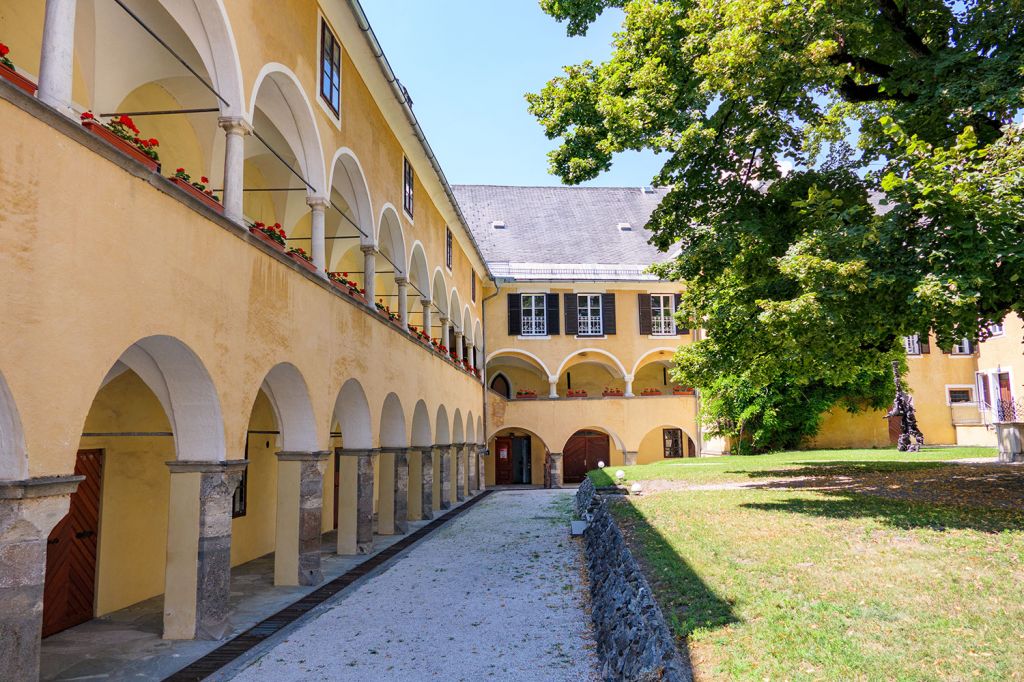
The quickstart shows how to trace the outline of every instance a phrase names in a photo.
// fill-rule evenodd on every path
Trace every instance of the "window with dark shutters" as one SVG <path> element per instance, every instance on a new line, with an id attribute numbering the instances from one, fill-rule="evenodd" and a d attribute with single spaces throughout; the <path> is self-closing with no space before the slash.
<path id="1" fill-rule="evenodd" d="M 578 329 L 577 295 L 573 293 L 568 293 L 564 295 L 565 335 L 578 335 Z"/>
<path id="2" fill-rule="evenodd" d="M 607 293 L 609 294 L 602 294 L 602 307 L 603 329 L 605 335 L 616 335 L 615 294 Z"/>
<path id="3" fill-rule="evenodd" d="M 920 354 L 930 354 L 929 334 L 923 333 L 918 335 Z"/>
<path id="4" fill-rule="evenodd" d="M 513 336 L 520 336 L 522 328 L 521 307 L 521 295 L 517 293 L 509 293 L 507 296 L 508 318 L 508 335 Z"/>
<path id="5" fill-rule="evenodd" d="M 638 296 L 639 331 L 641 335 L 647 336 L 652 334 L 652 322 L 651 299 L 651 294 L 641 293 Z"/>
<path id="6" fill-rule="evenodd" d="M 559 306 L 558 295 L 549 293 L 546 296 L 547 335 L 559 335 Z"/>
<path id="7" fill-rule="evenodd" d="M 681 294 L 674 294 L 674 302 L 673 315 L 678 311 L 681 304 Z M 677 334 L 681 334 L 684 335 L 689 333 L 689 329 L 684 327 L 677 327 Z"/>

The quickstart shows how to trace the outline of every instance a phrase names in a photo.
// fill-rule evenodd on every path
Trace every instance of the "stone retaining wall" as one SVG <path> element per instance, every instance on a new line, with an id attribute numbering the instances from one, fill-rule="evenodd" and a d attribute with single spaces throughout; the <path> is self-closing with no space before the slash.
<path id="1" fill-rule="evenodd" d="M 592 614 L 603 676 L 607 680 L 663 680 L 673 682 L 693 682 L 692 671 L 677 649 L 671 632 L 647 582 L 601 496 L 597 494 L 592 482 L 586 478 L 576 494 L 576 511 L 579 517 L 590 522 L 584 534 L 584 547 L 591 586 Z"/>

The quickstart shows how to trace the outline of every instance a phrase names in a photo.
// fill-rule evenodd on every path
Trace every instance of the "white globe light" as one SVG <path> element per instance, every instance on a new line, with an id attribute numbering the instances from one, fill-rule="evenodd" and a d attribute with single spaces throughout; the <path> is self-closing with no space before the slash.
<path id="1" fill-rule="evenodd" d="M 598 467 L 601 469 L 605 468 L 606 465 L 605 464 L 603 461 L 599 461 L 598 463 Z"/>
<path id="2" fill-rule="evenodd" d="M 642 491 L 642 487 L 640 483 L 639 482 L 635 482 L 631 487 L 631 492 L 634 494 L 638 494 Z"/>
<path id="3" fill-rule="evenodd" d="M 626 474 L 622 469 L 616 471 L 616 478 L 620 480 L 624 479 Z"/>

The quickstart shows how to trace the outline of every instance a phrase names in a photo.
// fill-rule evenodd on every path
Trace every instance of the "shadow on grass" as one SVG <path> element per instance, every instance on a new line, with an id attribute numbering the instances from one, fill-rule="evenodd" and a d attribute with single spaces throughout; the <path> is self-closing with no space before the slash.
<path id="1" fill-rule="evenodd" d="M 626 500 L 609 506 L 635 558 L 639 562 L 672 631 L 682 654 L 688 659 L 687 639 L 695 630 L 713 630 L 739 621 L 729 601 L 717 595 L 676 551 L 661 532 L 649 523 L 642 513 Z"/>
<path id="2" fill-rule="evenodd" d="M 814 477 L 829 476 L 853 476 L 871 473 L 886 473 L 948 468 L 954 466 L 941 461 L 893 462 L 871 460 L 862 461 L 850 460 L 848 461 L 824 462 L 809 464 L 797 462 L 787 468 L 775 469 L 737 470 L 726 472 L 737 475 L 745 475 L 751 478 Z"/>
<path id="3" fill-rule="evenodd" d="M 609 486 L 614 484 L 614 481 L 607 468 L 588 471 L 587 475 L 597 487 Z"/>

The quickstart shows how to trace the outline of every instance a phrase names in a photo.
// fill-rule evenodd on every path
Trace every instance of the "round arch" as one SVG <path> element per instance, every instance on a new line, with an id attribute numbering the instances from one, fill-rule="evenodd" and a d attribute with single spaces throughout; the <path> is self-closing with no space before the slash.
<path id="1" fill-rule="evenodd" d="M 27 451 L 20 418 L 16 404 L 3 375 L 0 372 L 0 481 L 9 480 L 20 480 L 28 478 L 29 474 Z"/>
<path id="2" fill-rule="evenodd" d="M 678 457 L 695 457 L 698 453 L 696 437 L 686 427 L 676 423 L 664 423 L 648 429 L 639 440 L 636 447 L 638 455 L 637 464 L 646 464 L 664 459 L 667 446 L 665 432 L 667 430 L 677 430 L 682 434 L 678 444 L 679 450 Z"/>
<path id="3" fill-rule="evenodd" d="M 444 275 L 440 267 L 436 267 L 433 276 L 431 296 L 433 303 L 437 308 L 442 316 L 447 317 L 449 309 L 449 302 L 447 292 L 447 286 Z M 447 340 L 442 340 L 445 345 Z"/>
<path id="4" fill-rule="evenodd" d="M 329 183 L 330 190 L 340 197 L 352 215 L 347 216 L 357 225 L 360 232 L 360 242 L 365 245 L 372 244 L 375 232 L 373 218 L 372 202 L 368 185 L 361 164 L 353 151 L 346 147 L 337 150 L 331 161 Z"/>
<path id="5" fill-rule="evenodd" d="M 261 389 L 267 397 L 270 403 L 281 434 L 282 450 L 287 451 L 302 451 L 309 452 L 318 450 L 317 432 L 313 410 L 306 382 L 297 367 L 290 363 L 281 363 L 272 367 L 262 382 Z"/>
<path id="6" fill-rule="evenodd" d="M 432 297 L 430 276 L 425 254 L 425 250 L 421 242 L 417 239 L 410 250 L 410 256 L 407 270 L 410 281 L 416 292 L 423 299 L 430 300 Z"/>
<path id="7" fill-rule="evenodd" d="M 456 288 L 452 287 L 450 294 L 450 300 L 449 307 L 451 324 L 455 329 L 457 331 L 463 331 L 461 327 L 463 321 L 459 312 L 462 308 L 460 297 Z"/>
<path id="8" fill-rule="evenodd" d="M 430 447 L 433 443 L 429 413 L 425 402 L 421 399 L 416 404 L 414 410 L 410 442 L 413 447 Z"/>
<path id="9" fill-rule="evenodd" d="M 574 436 L 581 431 L 589 431 L 598 432 L 608 436 L 610 440 L 621 453 L 626 451 L 624 442 L 617 434 L 608 428 L 596 425 L 582 425 L 575 428 L 567 436 L 563 435 L 562 442 L 563 452 L 566 443 Z"/>
<path id="10" fill-rule="evenodd" d="M 483 444 L 485 441 L 485 437 L 483 421 L 482 416 L 477 416 L 477 427 L 476 431 L 477 435 L 476 443 Z"/>
<path id="11" fill-rule="evenodd" d="M 447 445 L 452 442 L 451 435 L 451 428 L 447 410 L 444 405 L 440 405 L 436 414 L 435 429 L 435 443 L 438 445 Z"/>
<path id="12" fill-rule="evenodd" d="M 556 374 L 560 376 L 565 369 L 573 364 L 574 359 L 591 353 L 611 361 L 607 363 L 602 362 L 601 364 L 606 364 L 616 369 L 619 373 L 619 378 L 625 377 L 627 373 L 623 365 L 617 357 L 605 350 L 594 348 L 584 348 L 572 352 L 562 361 Z M 588 361 L 594 361 L 588 358 Z"/>
<path id="13" fill-rule="evenodd" d="M 668 347 L 659 347 L 648 351 L 642 355 L 634 364 L 631 370 L 630 374 L 635 376 L 638 370 L 645 365 L 655 361 L 671 361 L 677 349 Z"/>
<path id="14" fill-rule="evenodd" d="M 465 443 L 465 433 L 461 409 L 457 408 L 454 413 L 452 431 L 452 443 Z"/>
<path id="15" fill-rule="evenodd" d="M 382 406 L 380 424 L 379 443 L 381 447 L 404 447 L 408 445 L 405 416 L 399 397 L 394 393 L 389 393 L 386 397 Z"/>
<path id="16" fill-rule="evenodd" d="M 405 276 L 406 270 L 406 258 L 405 237 L 397 211 L 390 203 L 386 203 L 382 208 L 376 232 L 376 240 L 378 249 L 391 263 L 395 270 L 395 277 Z"/>
<path id="17" fill-rule="evenodd" d="M 466 426 L 465 443 L 476 443 L 476 426 L 474 417 L 472 412 L 468 412 L 466 420 Z"/>
<path id="18" fill-rule="evenodd" d="M 467 342 L 476 344 L 472 333 L 474 333 L 471 309 L 467 303 L 463 308 L 461 329 Z"/>
<path id="19" fill-rule="evenodd" d="M 341 430 L 343 441 L 343 447 L 351 449 L 368 449 L 373 447 L 371 414 L 365 393 L 360 383 L 355 379 L 349 379 L 343 385 L 338 394 L 335 404 L 333 415 Z"/>
<path id="20" fill-rule="evenodd" d="M 539 357 L 534 354 L 524 350 L 513 348 L 504 348 L 489 353 L 486 357 L 486 362 L 489 363 L 493 360 L 503 356 L 508 356 L 512 357 L 519 356 L 527 358 L 534 363 L 549 377 L 554 376 L 544 362 Z"/>

